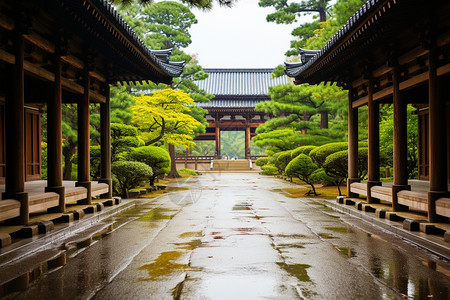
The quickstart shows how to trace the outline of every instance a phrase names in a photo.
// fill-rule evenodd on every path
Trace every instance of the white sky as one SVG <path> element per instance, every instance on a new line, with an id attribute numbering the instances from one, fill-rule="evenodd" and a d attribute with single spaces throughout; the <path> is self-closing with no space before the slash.
<path id="1" fill-rule="evenodd" d="M 231 8 L 224 8 L 217 5 L 209 12 L 195 9 L 191 9 L 198 19 L 198 23 L 193 25 L 190 31 L 192 39 L 192 44 L 184 50 L 190 54 L 198 54 L 199 64 L 204 68 L 273 68 L 285 61 L 284 53 L 290 48 L 290 42 L 293 38 L 291 34 L 292 29 L 298 26 L 299 22 L 289 25 L 270 23 L 266 21 L 267 14 L 274 12 L 274 8 L 262 8 L 258 6 L 258 0 L 240 0 Z"/>

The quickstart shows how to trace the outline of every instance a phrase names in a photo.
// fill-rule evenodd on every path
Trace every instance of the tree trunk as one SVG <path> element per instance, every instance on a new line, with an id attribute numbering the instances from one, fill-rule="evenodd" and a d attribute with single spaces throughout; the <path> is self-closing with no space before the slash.
<path id="1" fill-rule="evenodd" d="M 178 173 L 176 167 L 175 153 L 175 149 L 173 144 L 169 144 L 169 152 L 171 160 L 171 168 L 170 172 L 167 177 L 170 178 L 177 178 L 181 177 Z"/>
<path id="2" fill-rule="evenodd" d="M 327 20 L 326 16 L 326 12 L 324 8 L 319 8 L 320 22 L 325 22 Z"/>
<path id="3" fill-rule="evenodd" d="M 321 116 L 320 125 L 320 129 L 328 129 L 328 111 L 322 111 L 320 112 Z"/>
<path id="4" fill-rule="evenodd" d="M 69 145 L 67 147 L 63 147 L 64 162 L 63 179 L 66 180 L 72 180 L 71 176 L 72 170 L 72 164 L 71 159 L 75 153 L 76 151 L 76 144 L 71 141 L 69 141 Z"/>

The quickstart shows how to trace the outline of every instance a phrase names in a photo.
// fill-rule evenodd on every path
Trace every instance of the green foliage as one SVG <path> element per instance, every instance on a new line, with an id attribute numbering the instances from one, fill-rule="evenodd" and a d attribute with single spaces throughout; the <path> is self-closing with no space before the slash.
<path id="1" fill-rule="evenodd" d="M 343 180 L 348 177 L 348 150 L 344 150 L 342 151 L 338 151 L 327 156 L 327 157 L 323 165 L 323 167 L 326 173 L 333 175 L 339 178 L 338 187 L 339 195 L 342 195 L 340 188 L 340 186 Z"/>
<path id="2" fill-rule="evenodd" d="M 146 163 L 131 161 L 119 161 L 113 163 L 111 167 L 112 173 L 114 174 L 117 181 L 117 189 L 120 193 L 123 198 L 128 198 L 128 192 L 129 190 L 138 186 L 143 182 L 147 181 L 153 174 L 152 168 L 145 164 Z"/>
<path id="3" fill-rule="evenodd" d="M 255 144 L 260 147 L 269 146 L 275 147 L 275 151 L 291 150 L 303 145 L 322 145 L 328 143 L 345 139 L 346 130 L 341 129 L 348 126 L 345 117 L 345 110 L 347 99 L 346 92 L 337 86 L 328 84 L 312 85 L 305 84 L 297 86 L 291 84 L 269 87 L 270 101 L 266 101 L 258 104 L 255 109 L 263 112 L 272 114 L 276 117 L 261 125 L 256 129 L 258 134 L 254 139 Z M 321 128 L 321 123 L 322 113 L 328 116 L 328 128 Z"/>
<path id="4" fill-rule="evenodd" d="M 287 176 L 291 177 L 295 177 L 304 182 L 310 185 L 312 189 L 312 194 L 317 195 L 316 190 L 315 192 L 314 182 L 311 176 L 318 168 L 316 164 L 312 161 L 310 157 L 304 154 L 300 154 L 300 155 L 293 159 L 287 166 L 285 170 Z"/>
<path id="5" fill-rule="evenodd" d="M 191 169 L 185 168 L 181 169 L 178 169 L 178 171 L 179 173 L 193 176 L 197 176 L 198 175 L 197 172 Z"/>
<path id="6" fill-rule="evenodd" d="M 326 172 L 323 168 L 319 168 L 313 172 L 310 177 L 310 179 L 315 183 L 319 183 L 323 185 L 321 186 L 333 186 L 337 185 L 338 180 L 337 178 L 326 173 Z"/>
<path id="7" fill-rule="evenodd" d="M 143 141 L 137 136 L 138 134 L 137 128 L 130 125 L 121 124 L 115 123 L 111 123 L 111 153 L 112 161 L 125 160 L 126 156 L 132 149 L 143 145 Z"/>
<path id="8" fill-rule="evenodd" d="M 346 142 L 340 142 L 338 143 L 332 143 L 323 145 L 312 150 L 309 154 L 309 155 L 314 162 L 320 166 L 323 166 L 328 155 L 340 151 L 349 149 L 348 148 L 348 143 Z"/>
<path id="9" fill-rule="evenodd" d="M 291 151 L 285 151 L 277 153 L 275 164 L 281 174 L 285 173 L 285 169 L 289 162 L 292 160 L 291 155 Z"/>
<path id="10" fill-rule="evenodd" d="M 142 146 L 144 147 L 135 148 L 129 155 L 130 159 L 135 161 L 142 162 L 146 164 L 152 168 L 153 172 L 152 176 L 149 177 L 151 185 L 154 185 L 155 179 L 160 176 L 164 176 L 170 172 L 170 157 L 168 152 L 164 149 L 160 147 L 152 146 Z"/>
<path id="11" fill-rule="evenodd" d="M 110 88 L 110 98 L 111 114 L 110 119 L 111 117 L 111 123 L 121 123 L 131 125 L 132 112 L 130 108 L 135 102 L 133 96 L 129 93 L 127 89 L 130 88 L 126 85 L 116 87 L 111 85 Z"/>
<path id="12" fill-rule="evenodd" d="M 309 154 L 312 150 L 316 148 L 316 146 L 309 145 L 305 146 L 301 146 L 291 151 L 291 157 L 294 158 L 301 154 L 304 154 L 309 155 Z"/>
<path id="13" fill-rule="evenodd" d="M 260 167 L 261 167 L 269 163 L 270 161 L 269 157 L 261 157 L 259 158 L 255 161 L 255 163 L 256 165 Z"/>
<path id="14" fill-rule="evenodd" d="M 387 167 L 393 167 L 393 105 L 385 105 L 381 107 L 380 136 L 380 153 L 382 166 Z M 418 143 L 418 124 L 417 115 L 413 114 L 415 108 L 408 104 L 407 111 L 407 170 L 409 178 L 414 178 L 416 176 L 418 161 L 418 151 L 417 147 Z"/>
<path id="15" fill-rule="evenodd" d="M 41 178 L 42 180 L 46 180 L 48 178 L 47 175 L 48 162 L 47 159 L 47 143 L 43 142 L 41 142 Z"/>
<path id="16" fill-rule="evenodd" d="M 214 1 L 215 2 L 217 3 L 221 6 L 226 6 L 231 7 L 234 3 L 234 2 L 238 0 L 185 0 L 181 0 L 182 3 L 185 3 L 191 7 L 193 7 L 201 9 L 208 10 L 212 9 Z M 153 0 L 112 0 L 113 3 L 117 4 L 121 4 L 127 6 L 127 5 L 131 5 L 131 3 L 139 3 L 143 5 L 147 5 L 150 4 L 154 2 Z"/>
<path id="17" fill-rule="evenodd" d="M 275 165 L 271 164 L 267 164 L 261 167 L 262 171 L 263 170 L 262 174 L 265 175 L 277 175 L 279 173 L 278 169 Z"/>

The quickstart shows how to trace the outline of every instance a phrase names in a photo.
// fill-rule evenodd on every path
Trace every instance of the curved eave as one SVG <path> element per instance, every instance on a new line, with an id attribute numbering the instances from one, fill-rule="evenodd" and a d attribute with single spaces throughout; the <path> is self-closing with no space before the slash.
<path id="1" fill-rule="evenodd" d="M 350 36 L 367 18 L 370 15 L 380 7 L 384 5 L 389 0 L 368 0 L 347 22 L 327 43 L 319 52 L 308 61 L 304 63 L 285 63 L 286 69 L 285 73 L 290 77 L 294 77 L 296 83 L 311 82 L 304 75 L 304 73 L 330 53 Z M 308 51 L 305 48 L 300 50 Z"/>
<path id="2" fill-rule="evenodd" d="M 133 66 L 129 66 L 125 72 L 129 74 L 115 74 L 109 80 L 139 81 L 142 80 L 151 80 L 155 82 L 171 83 L 173 77 L 179 77 L 183 71 L 184 62 L 169 62 L 171 49 L 163 50 L 152 50 L 146 47 L 142 41 L 108 1 L 104 0 L 86 0 L 82 1 L 72 0 L 56 0 L 64 10 L 85 27 L 87 31 L 95 34 L 93 30 L 98 30 L 103 33 L 100 36 L 109 43 L 117 45 L 116 49 L 123 49 L 119 56 L 126 56 L 128 60 L 133 62 Z"/>

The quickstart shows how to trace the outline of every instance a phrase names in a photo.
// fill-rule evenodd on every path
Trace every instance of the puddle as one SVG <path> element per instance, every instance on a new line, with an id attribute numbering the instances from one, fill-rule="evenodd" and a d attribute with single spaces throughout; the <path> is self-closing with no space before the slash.
<path id="1" fill-rule="evenodd" d="M 324 229 L 332 231 L 338 233 L 347 233 L 349 232 L 347 228 L 345 227 L 324 227 Z"/>
<path id="2" fill-rule="evenodd" d="M 187 270 L 192 268 L 185 264 L 181 264 L 173 262 L 180 258 L 183 254 L 182 252 L 174 251 L 169 251 L 167 252 L 162 252 L 159 256 L 154 262 L 150 263 L 138 268 L 140 270 L 145 270 L 148 272 L 149 278 L 143 279 L 144 281 L 151 280 L 151 281 L 160 279 L 160 277 L 167 276 L 174 273 L 181 273 Z"/>
<path id="3" fill-rule="evenodd" d="M 156 208 L 151 210 L 150 211 L 136 220 L 140 221 L 147 222 L 162 220 L 166 219 L 170 219 L 174 216 L 165 214 L 174 211 L 172 210 L 160 208 Z"/>
<path id="4" fill-rule="evenodd" d="M 350 257 L 356 257 L 356 253 L 354 249 L 345 247 L 340 247 L 336 249 L 345 256 Z"/>
<path id="5" fill-rule="evenodd" d="M 179 235 L 180 238 L 199 237 L 203 236 L 203 233 L 200 231 L 198 232 L 186 232 Z"/>
<path id="6" fill-rule="evenodd" d="M 290 265 L 285 263 L 277 262 L 278 266 L 282 269 L 289 273 L 291 275 L 296 277 L 299 281 L 304 282 L 311 282 L 311 280 L 307 273 L 307 269 L 312 266 L 305 264 L 294 264 Z"/>
<path id="7" fill-rule="evenodd" d="M 174 245 L 176 245 L 178 249 L 191 250 L 193 250 L 197 248 L 202 246 L 203 244 L 201 240 L 199 239 L 195 239 L 189 242 L 181 243 L 174 243 Z"/>
<path id="8" fill-rule="evenodd" d="M 318 234 L 321 238 L 326 239 L 331 239 L 336 238 L 331 235 L 326 233 L 320 233 Z"/>

